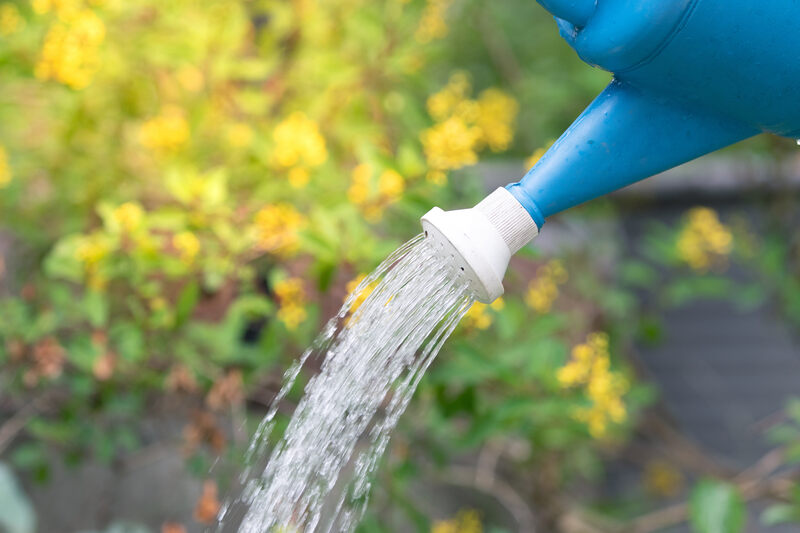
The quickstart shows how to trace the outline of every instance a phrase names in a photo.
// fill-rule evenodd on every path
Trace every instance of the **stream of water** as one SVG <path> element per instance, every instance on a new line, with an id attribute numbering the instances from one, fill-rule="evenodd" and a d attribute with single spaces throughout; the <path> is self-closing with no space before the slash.
<path id="1" fill-rule="evenodd" d="M 421 234 L 398 249 L 355 289 L 336 316 L 329 321 L 314 343 L 287 372 L 281 390 L 253 439 L 247 463 L 254 465 L 267 456 L 266 467 L 244 472 L 242 493 L 221 511 L 218 531 L 237 531 L 241 533 L 350 532 L 356 527 L 367 506 L 372 477 L 389 442 L 391 433 L 428 366 L 474 300 L 461 273 L 451 263 L 437 257 L 429 243 Z M 312 360 L 320 360 L 319 371 L 310 379 L 285 431 L 276 444 L 270 439 L 277 410 L 303 368 Z"/>

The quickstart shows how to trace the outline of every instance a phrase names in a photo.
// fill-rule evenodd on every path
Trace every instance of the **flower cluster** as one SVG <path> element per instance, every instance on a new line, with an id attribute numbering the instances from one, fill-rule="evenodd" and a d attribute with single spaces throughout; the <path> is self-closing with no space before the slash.
<path id="1" fill-rule="evenodd" d="M 97 290 L 104 288 L 108 280 L 106 276 L 101 269 L 101 262 L 112 250 L 111 243 L 107 237 L 100 233 L 93 233 L 93 234 L 82 236 L 75 251 L 75 256 L 83 265 L 88 284 L 92 289 Z"/>
<path id="2" fill-rule="evenodd" d="M 89 85 L 100 66 L 100 47 L 105 38 L 105 25 L 98 15 L 91 9 L 75 6 L 67 1 L 55 5 L 58 17 L 48 31 L 35 72 L 37 78 L 44 80 L 55 80 L 74 89 L 82 89 Z"/>
<path id="3" fill-rule="evenodd" d="M 226 128 L 226 139 L 228 144 L 233 148 L 245 148 L 251 144 L 255 136 L 255 132 L 247 123 L 237 122 L 230 125 Z"/>
<path id="4" fill-rule="evenodd" d="M 144 210 L 138 203 L 132 202 L 126 202 L 114 209 L 111 214 L 111 218 L 115 224 L 115 226 L 128 233 L 132 233 L 140 227 L 144 218 Z"/>
<path id="5" fill-rule="evenodd" d="M 552 260 L 538 269 L 536 278 L 530 282 L 525 295 L 525 301 L 528 306 L 539 313 L 548 313 L 559 294 L 559 286 L 564 284 L 568 278 L 568 273 L 559 260 Z"/>
<path id="6" fill-rule="evenodd" d="M 201 243 L 197 236 L 192 231 L 183 231 L 174 235 L 172 239 L 172 244 L 176 251 L 177 251 L 182 262 L 187 265 L 191 265 L 201 250 Z"/>
<path id="7" fill-rule="evenodd" d="M 448 32 L 448 27 L 445 19 L 446 13 L 453 0 L 427 0 L 426 5 L 424 9 L 415 34 L 415 37 L 418 42 L 425 44 L 435 40 L 440 39 L 446 36 Z"/>
<path id="8" fill-rule="evenodd" d="M 279 309 L 277 315 L 278 319 L 290 330 L 296 329 L 307 317 L 307 312 L 305 308 L 306 298 L 306 294 L 301 279 L 297 278 L 287 278 L 276 283 L 274 287 L 274 291 L 279 304 Z"/>
<path id="9" fill-rule="evenodd" d="M 0 145 L 0 188 L 6 187 L 10 182 L 12 178 L 12 173 L 10 165 L 9 165 L 7 153 L 4 147 Z"/>
<path id="10" fill-rule="evenodd" d="M 365 287 L 356 294 L 354 294 L 354 298 L 350 308 L 350 312 L 353 313 L 360 307 L 373 291 L 377 283 L 373 282 Z M 366 275 L 362 273 L 347 283 L 346 288 L 347 294 L 346 299 L 357 290 L 366 277 Z"/>
<path id="11" fill-rule="evenodd" d="M 476 124 L 481 132 L 481 142 L 486 144 L 492 152 L 500 152 L 508 149 L 513 139 L 513 123 L 516 117 L 519 106 L 515 99 L 499 89 L 490 88 L 483 91 L 478 98 L 478 113 Z"/>
<path id="12" fill-rule="evenodd" d="M 477 127 L 471 126 L 460 117 L 451 117 L 424 131 L 421 137 L 429 166 L 435 170 L 441 171 L 455 169 L 476 163 L 478 159 L 476 147 L 481 134 Z"/>
<path id="13" fill-rule="evenodd" d="M 190 128 L 183 111 L 179 106 L 169 105 L 164 107 L 158 115 L 144 122 L 140 129 L 140 139 L 143 145 L 153 150 L 166 152 L 177 150 L 189 140 L 190 134 Z"/>
<path id="14" fill-rule="evenodd" d="M 513 123 L 518 110 L 518 104 L 512 97 L 497 89 L 487 89 L 480 94 L 477 99 L 471 99 L 471 85 L 466 75 L 462 73 L 454 73 L 444 88 L 430 97 L 427 102 L 428 113 L 437 123 L 422 132 L 421 139 L 429 167 L 433 173 L 440 173 L 431 177 L 431 181 L 436 181 L 444 171 L 457 169 L 477 162 L 479 152 L 482 148 L 487 147 L 495 152 L 506 150 L 513 139 Z"/>
<path id="15" fill-rule="evenodd" d="M 356 166 L 352 172 L 350 186 L 347 193 L 349 201 L 360 208 L 368 221 L 375 221 L 380 220 L 386 207 L 397 201 L 402 195 L 406 187 L 405 179 L 396 171 L 392 169 L 384 169 L 375 179 L 375 174 L 371 165 L 364 163 Z"/>
<path id="16" fill-rule="evenodd" d="M 732 251 L 733 243 L 732 233 L 725 225 L 720 222 L 716 212 L 711 209 L 702 207 L 697 207 L 692 209 L 687 213 L 686 222 L 678 237 L 676 246 L 679 257 L 694 270 L 704 271 L 714 264 L 722 262 Z"/>
<path id="17" fill-rule="evenodd" d="M 453 519 L 436 522 L 431 529 L 431 533 L 481 533 L 483 529 L 478 511 L 470 510 L 465 511 L 460 511 Z"/>
<path id="18" fill-rule="evenodd" d="M 346 286 L 347 296 L 345 297 L 345 301 L 353 295 L 353 300 L 348 311 L 348 315 L 344 319 L 344 325 L 349 326 L 356 312 L 360 307 L 372 293 L 377 285 L 377 281 L 371 283 L 362 288 L 358 293 L 354 293 L 359 287 L 366 277 L 366 274 L 359 274 L 357 277 L 347 283 Z"/>
<path id="19" fill-rule="evenodd" d="M 25 22 L 18 9 L 13 3 L 5 3 L 0 6 L 0 36 L 7 36 L 13 34 L 22 29 L 25 23 Z"/>
<path id="20" fill-rule="evenodd" d="M 299 231 L 306 223 L 305 217 L 291 205 L 286 203 L 276 203 L 264 207 L 256 213 L 255 218 L 256 235 L 259 247 L 266 251 L 282 255 L 290 255 L 297 250 L 299 243 Z"/>
<path id="21" fill-rule="evenodd" d="M 462 322 L 464 326 L 469 329 L 476 329 L 483 330 L 488 329 L 492 322 L 492 315 L 487 311 L 491 309 L 498 312 L 505 307 L 505 302 L 503 298 L 499 298 L 490 304 L 486 304 L 479 302 L 475 302 L 470 308 L 465 315 Z"/>
<path id="22" fill-rule="evenodd" d="M 559 370 L 557 377 L 560 384 L 568 388 L 582 386 L 591 404 L 587 407 L 578 408 L 574 413 L 574 418 L 587 424 L 590 434 L 595 438 L 602 438 L 607 434 L 609 423 L 620 423 L 625 421 L 627 413 L 622 397 L 629 390 L 629 383 L 621 374 L 610 369 L 608 337 L 605 333 L 594 333 L 589 335 L 586 342 L 572 347 L 572 360 Z"/>
<path id="23" fill-rule="evenodd" d="M 647 463 L 643 475 L 643 484 L 649 493 L 662 498 L 674 498 L 683 490 L 685 483 L 684 477 L 680 470 L 668 462 L 661 460 L 655 460 Z"/>
<path id="24" fill-rule="evenodd" d="M 325 139 L 321 134 L 317 123 L 301 112 L 294 112 L 276 126 L 273 132 L 273 139 L 275 144 L 272 156 L 274 163 L 279 167 L 289 170 L 287 177 L 291 187 L 302 188 L 307 184 L 310 178 L 310 169 L 322 165 L 327 158 L 327 151 Z"/>

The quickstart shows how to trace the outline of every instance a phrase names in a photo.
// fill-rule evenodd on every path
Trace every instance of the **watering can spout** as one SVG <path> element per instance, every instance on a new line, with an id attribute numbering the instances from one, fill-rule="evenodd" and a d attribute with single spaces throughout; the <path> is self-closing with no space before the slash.
<path id="1" fill-rule="evenodd" d="M 584 26 L 595 11 L 596 4 L 596 0 L 537 0 L 541 5 L 556 17 L 566 21 L 579 28 Z"/>
<path id="2" fill-rule="evenodd" d="M 724 115 L 640 90 L 626 83 L 614 81 L 587 109 L 525 176 L 520 182 L 511 184 L 506 187 L 531 215 L 540 228 L 545 218 L 573 206 L 606 194 L 660 172 L 757 134 L 760 130 Z"/>

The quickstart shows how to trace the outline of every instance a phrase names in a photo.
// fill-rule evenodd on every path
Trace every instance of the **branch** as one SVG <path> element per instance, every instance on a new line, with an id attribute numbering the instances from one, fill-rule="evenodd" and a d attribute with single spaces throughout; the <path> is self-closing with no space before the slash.
<path id="1" fill-rule="evenodd" d="M 498 499 L 505 508 L 509 510 L 518 524 L 520 531 L 535 531 L 535 522 L 533 513 L 524 500 L 515 489 L 495 476 L 489 486 L 476 482 L 478 475 L 475 469 L 468 467 L 451 467 L 443 473 L 444 480 L 453 484 L 479 489 L 492 494 Z"/>
<path id="2" fill-rule="evenodd" d="M 0 426 L 0 456 L 10 444 L 11 444 L 18 434 L 22 431 L 29 420 L 40 411 L 43 405 L 48 398 L 47 396 L 39 396 L 23 406 L 10 418 Z"/>
<path id="3" fill-rule="evenodd" d="M 743 499 L 747 502 L 766 497 L 784 499 L 788 498 L 800 474 L 799 470 L 794 470 L 770 477 L 782 464 L 784 454 L 783 450 L 777 449 L 769 452 L 753 465 L 728 481 L 732 483 L 741 494 Z M 689 505 L 684 502 L 664 508 L 638 518 L 620 530 L 625 533 L 651 533 L 667 527 L 679 524 L 687 521 L 689 517 Z"/>

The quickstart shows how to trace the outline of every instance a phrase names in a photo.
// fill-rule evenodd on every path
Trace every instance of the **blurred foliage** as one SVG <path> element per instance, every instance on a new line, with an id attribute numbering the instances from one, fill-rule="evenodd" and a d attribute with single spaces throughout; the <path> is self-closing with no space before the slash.
<path id="1" fill-rule="evenodd" d="M 503 3 L 474 0 L 225 0 L 157 2 L 153 0 L 3 0 L 0 4 L 0 247 L 0 406 L 5 417 L 25 413 L 26 424 L 6 455 L 17 470 L 44 482 L 54 460 L 75 464 L 86 458 L 113 463 L 147 445 L 140 423 L 169 405 L 183 408 L 182 448 L 190 470 L 205 478 L 210 460 L 223 452 L 236 461 L 244 445 L 229 427 L 246 418 L 252 427 L 277 389 L 281 373 L 314 336 L 321 321 L 336 311 L 352 283 L 418 230 L 418 216 L 432 205 L 472 205 L 485 191 L 472 163 L 498 156 L 533 162 L 610 78 L 609 74 L 585 66 L 557 36 L 550 17 L 534 2 Z M 763 283 L 733 288 L 723 269 L 732 253 L 755 260 L 789 315 L 800 324 L 800 284 L 780 266 L 794 253 L 780 239 L 755 241 L 703 209 L 691 212 L 682 228 L 654 227 L 645 238 L 642 257 L 610 268 L 597 250 L 565 252 L 555 259 L 528 252 L 512 263 L 508 295 L 491 306 L 475 305 L 423 382 L 388 459 L 374 511 L 364 522 L 363 531 L 386 531 L 380 510 L 386 498 L 421 531 L 479 531 L 483 526 L 468 512 L 436 524 L 418 511 L 408 495 L 425 470 L 446 471 L 458 457 L 499 446 L 518 472 L 526 472 L 530 495 L 545 524 L 556 526 L 562 510 L 556 497 L 577 480 L 598 480 L 606 457 L 623 446 L 653 393 L 624 361 L 635 338 L 656 339 L 658 327 L 637 301 L 637 291 L 657 287 L 661 305 L 677 305 L 700 296 L 733 296 L 740 305 L 753 305 L 766 297 Z M 219 505 L 216 483 L 206 481 L 195 519 L 210 522 Z M 664 270 L 687 275 L 662 280 Z"/>
<path id="2" fill-rule="evenodd" d="M 698 533 L 737 533 L 744 529 L 746 518 L 746 511 L 742 497 L 736 489 L 727 484 L 712 480 L 703 480 L 696 485 L 692 492 L 690 502 L 690 516 L 694 531 Z"/>

